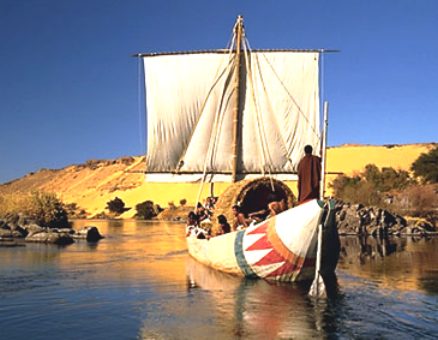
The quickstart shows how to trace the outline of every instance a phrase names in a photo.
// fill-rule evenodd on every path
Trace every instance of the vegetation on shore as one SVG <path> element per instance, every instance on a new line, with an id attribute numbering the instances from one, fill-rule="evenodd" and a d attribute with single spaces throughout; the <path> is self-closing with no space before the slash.
<path id="1" fill-rule="evenodd" d="M 55 194 L 38 191 L 35 191 L 28 194 L 23 194 L 19 193 L 0 196 L 0 218 L 12 218 L 19 219 L 20 214 L 28 217 L 42 227 L 55 228 L 69 228 L 68 215 L 63 203 L 61 201 Z"/>
<path id="2" fill-rule="evenodd" d="M 333 181 L 331 185 L 335 197 L 349 203 L 355 203 L 387 209 L 402 215 L 407 215 L 427 218 L 435 223 L 438 218 L 438 145 L 427 153 L 422 154 L 411 166 L 412 174 L 404 170 L 396 170 L 390 167 L 386 167 L 379 169 L 376 165 L 368 164 L 363 171 L 352 176 L 340 175 Z"/>
<path id="3" fill-rule="evenodd" d="M 9 214 L 20 213 L 34 216 L 45 225 L 53 225 L 52 220 L 62 220 L 65 215 L 71 218 L 123 218 L 181 220 L 186 218 L 188 212 L 193 208 L 196 184 L 184 183 L 169 184 L 145 183 L 140 171 L 144 165 L 144 157 L 133 157 L 112 161 L 89 161 L 84 165 L 71 166 L 58 170 L 42 170 L 11 182 L 0 185 L 0 217 Z M 402 146 L 345 146 L 330 148 L 328 154 L 328 171 L 345 173 L 339 176 L 329 175 L 327 180 L 333 184 L 327 193 L 346 202 L 382 207 L 403 215 L 426 216 L 437 209 L 436 199 L 438 171 L 438 144 L 419 144 Z M 226 187 L 215 186 L 216 195 L 223 193 Z M 183 197 L 188 199 L 175 204 L 171 201 Z M 295 184 L 286 183 L 296 193 Z M 365 159 L 372 163 L 366 166 Z"/>
<path id="4" fill-rule="evenodd" d="M 433 149 L 426 153 L 421 154 L 416 161 L 412 164 L 411 169 L 416 177 L 421 178 L 423 182 L 428 183 L 438 183 L 438 144 Z"/>

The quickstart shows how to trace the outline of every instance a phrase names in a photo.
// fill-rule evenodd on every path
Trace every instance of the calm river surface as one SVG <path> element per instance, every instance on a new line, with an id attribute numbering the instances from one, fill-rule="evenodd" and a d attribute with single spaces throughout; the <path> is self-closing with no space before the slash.
<path id="1" fill-rule="evenodd" d="M 187 254 L 184 236 L 184 225 L 176 224 L 111 221 L 76 221 L 75 226 L 96 225 L 107 237 L 96 245 L 80 242 L 64 247 L 49 245 L 28 244 L 24 247 L 8 248 L 0 247 L 0 339 L 284 339 L 333 338 L 431 339 L 438 337 L 438 238 L 428 240 L 396 239 L 378 243 L 373 239 L 343 238 L 343 255 L 337 271 L 337 289 L 327 302 L 316 302 L 306 296 L 307 287 L 287 284 L 272 284 L 259 280 L 246 280 L 213 271 L 193 261 Z"/>

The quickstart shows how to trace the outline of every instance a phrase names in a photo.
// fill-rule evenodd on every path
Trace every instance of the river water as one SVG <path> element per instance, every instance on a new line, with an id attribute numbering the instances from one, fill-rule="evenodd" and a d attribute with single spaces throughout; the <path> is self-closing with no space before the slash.
<path id="1" fill-rule="evenodd" d="M 187 253 L 184 236 L 184 226 L 179 224 L 111 221 L 76 221 L 74 226 L 95 225 L 108 237 L 93 245 L 83 241 L 64 247 L 49 245 L 27 244 L 23 247 L 8 248 L 0 247 L 0 339 L 271 339 L 344 338 L 420 339 L 436 338 L 438 334 L 438 238 L 417 240 L 409 238 L 378 241 L 372 238 L 362 239 L 351 237 L 342 239 L 342 255 L 328 301 L 317 302 L 307 297 L 307 285 L 275 284 L 260 280 L 247 280 L 216 272 L 192 260 Z"/>

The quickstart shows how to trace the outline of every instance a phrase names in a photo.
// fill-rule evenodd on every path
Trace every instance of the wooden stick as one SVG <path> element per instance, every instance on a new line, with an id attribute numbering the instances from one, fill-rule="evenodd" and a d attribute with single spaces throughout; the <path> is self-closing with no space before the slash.
<path id="1" fill-rule="evenodd" d="M 232 183 L 236 182 L 239 158 L 238 155 L 239 151 L 240 133 L 239 129 L 240 103 L 240 85 L 241 51 L 241 46 L 243 26 L 243 18 L 240 16 L 238 16 L 235 28 L 236 42 L 235 56 L 236 60 L 235 86 L 235 90 L 236 100 L 233 115 L 233 142 L 232 149 L 233 147 L 232 166 Z"/>

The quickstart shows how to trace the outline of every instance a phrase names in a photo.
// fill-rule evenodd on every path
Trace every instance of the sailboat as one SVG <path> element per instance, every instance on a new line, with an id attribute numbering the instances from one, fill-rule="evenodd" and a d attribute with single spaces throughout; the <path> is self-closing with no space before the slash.
<path id="1" fill-rule="evenodd" d="M 242 17 L 238 16 L 230 43 L 226 49 L 186 52 L 154 53 L 140 53 L 135 55 L 143 62 L 145 79 L 147 118 L 147 159 L 146 182 L 200 182 L 201 189 L 204 183 L 230 182 L 236 185 L 261 178 L 274 191 L 279 189 L 283 180 L 297 180 L 297 168 L 305 145 L 312 145 L 316 153 L 321 154 L 323 165 L 325 161 L 326 128 L 320 131 L 320 56 L 329 50 L 269 50 L 251 49 L 246 35 Z M 285 211 L 267 220 L 246 229 L 207 239 L 187 237 L 188 253 L 201 263 L 226 273 L 282 281 L 310 280 L 320 273 L 333 273 L 338 259 L 339 245 L 334 216 L 334 203 L 315 199 Z M 255 199 L 253 193 L 250 200 L 254 206 L 266 204 L 266 189 Z M 227 202 L 229 211 L 232 204 L 240 204 L 249 210 L 249 197 L 247 202 Z"/>

